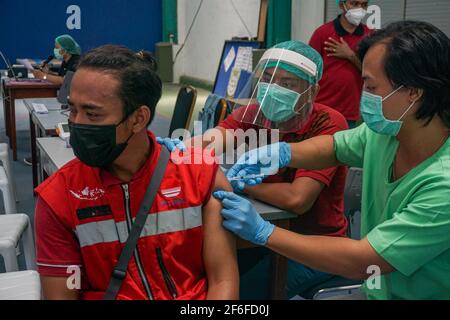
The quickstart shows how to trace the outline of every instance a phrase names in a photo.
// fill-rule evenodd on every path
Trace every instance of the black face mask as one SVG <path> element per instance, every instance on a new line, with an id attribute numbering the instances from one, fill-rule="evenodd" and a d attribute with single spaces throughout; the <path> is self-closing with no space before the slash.
<path id="1" fill-rule="evenodd" d="M 75 156 L 82 162 L 91 167 L 106 167 L 113 163 L 126 148 L 130 139 L 133 135 L 130 136 L 125 143 L 120 144 L 116 144 L 116 128 L 122 124 L 127 118 L 127 117 L 116 125 L 97 125 L 77 124 L 69 121 L 70 143 L 73 149 Z"/>

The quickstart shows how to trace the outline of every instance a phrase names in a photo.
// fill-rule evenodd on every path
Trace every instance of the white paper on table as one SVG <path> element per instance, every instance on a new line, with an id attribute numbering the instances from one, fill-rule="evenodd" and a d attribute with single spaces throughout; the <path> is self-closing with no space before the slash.
<path id="1" fill-rule="evenodd" d="M 224 61 L 224 64 L 225 72 L 229 72 L 228 71 L 232 64 L 236 56 L 236 53 L 234 47 L 231 47 L 231 48 Z"/>
<path id="2" fill-rule="evenodd" d="M 32 103 L 33 108 L 36 113 L 41 114 L 47 114 L 48 112 L 48 110 L 45 104 L 37 103 Z"/>
<path id="3" fill-rule="evenodd" d="M 17 59 L 17 63 L 18 63 L 25 66 L 28 69 L 26 70 L 32 71 L 34 69 L 32 65 L 28 59 Z"/>

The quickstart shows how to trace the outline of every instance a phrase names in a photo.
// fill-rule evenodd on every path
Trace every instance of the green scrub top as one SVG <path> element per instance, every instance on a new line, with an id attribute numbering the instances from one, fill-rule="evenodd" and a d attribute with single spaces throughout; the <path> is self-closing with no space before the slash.
<path id="1" fill-rule="evenodd" d="M 366 236 L 373 249 L 397 270 L 381 277 L 380 286 L 376 286 L 377 282 L 371 279 L 365 282 L 363 288 L 369 299 L 450 299 L 450 139 L 432 156 L 397 181 L 392 181 L 392 166 L 399 143 L 397 138 L 374 133 L 363 123 L 361 126 L 352 130 L 339 132 L 334 135 L 335 150 L 338 161 L 349 166 L 363 168 L 363 177 L 361 229 L 362 238 Z"/>

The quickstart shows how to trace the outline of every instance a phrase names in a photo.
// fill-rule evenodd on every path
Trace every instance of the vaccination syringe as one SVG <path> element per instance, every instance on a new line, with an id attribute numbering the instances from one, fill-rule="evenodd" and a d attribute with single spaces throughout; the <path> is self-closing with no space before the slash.
<path id="1" fill-rule="evenodd" d="M 241 176 L 234 177 L 227 179 L 230 181 L 234 181 L 247 180 L 251 179 L 262 178 L 266 176 L 263 174 L 251 174 L 253 175 Z"/>

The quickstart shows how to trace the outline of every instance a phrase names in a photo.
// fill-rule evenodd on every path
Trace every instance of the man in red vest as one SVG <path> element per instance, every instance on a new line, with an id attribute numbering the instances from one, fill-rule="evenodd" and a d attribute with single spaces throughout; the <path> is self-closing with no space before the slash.
<path id="1" fill-rule="evenodd" d="M 157 103 L 161 96 L 162 83 L 154 71 L 155 61 L 145 52 L 135 53 L 124 47 L 108 45 L 92 50 L 82 58 L 72 82 L 69 104 L 70 108 L 69 126 L 71 134 L 70 141 L 77 159 L 71 161 L 37 188 L 36 227 L 37 261 L 45 299 L 102 299 L 129 233 L 159 158 L 161 147 L 147 128 L 154 116 Z M 223 174 L 213 162 L 203 161 L 199 164 L 176 164 L 170 160 L 141 234 L 117 298 L 126 300 L 163 299 L 238 299 L 239 280 L 233 236 L 222 228 L 221 204 L 210 195 L 215 188 L 231 189 Z M 190 149 L 185 152 L 195 157 L 201 151 Z"/>

